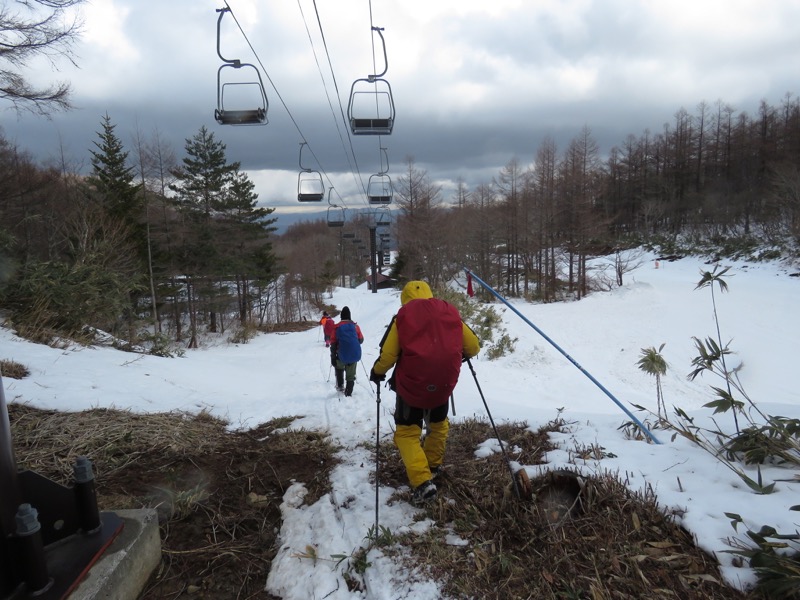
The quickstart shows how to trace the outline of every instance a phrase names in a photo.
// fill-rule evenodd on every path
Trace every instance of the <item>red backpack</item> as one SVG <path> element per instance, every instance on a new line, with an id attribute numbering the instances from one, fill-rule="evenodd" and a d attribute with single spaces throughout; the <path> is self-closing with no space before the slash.
<path id="1" fill-rule="evenodd" d="M 463 337 L 462 322 L 458 310 L 452 305 L 440 299 L 430 298 L 411 300 L 401 307 L 397 314 L 396 325 L 401 354 L 394 373 L 395 390 L 410 406 L 427 409 L 446 403 L 458 380 L 461 366 L 463 347 Z"/>

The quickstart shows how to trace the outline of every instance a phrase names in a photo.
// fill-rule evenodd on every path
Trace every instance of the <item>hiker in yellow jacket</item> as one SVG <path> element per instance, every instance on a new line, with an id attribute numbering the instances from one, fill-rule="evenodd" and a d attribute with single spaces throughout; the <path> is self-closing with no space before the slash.
<path id="1" fill-rule="evenodd" d="M 393 318 L 380 344 L 380 353 L 371 370 L 370 380 L 379 384 L 385 379 L 386 373 L 395 365 L 389 384 L 396 393 L 394 441 L 404 463 L 413 493 L 413 503 L 419 504 L 432 500 L 437 493 L 433 479 L 440 469 L 445 451 L 449 428 L 448 411 L 448 400 L 457 382 L 462 361 L 474 357 L 480 350 L 479 340 L 473 331 L 462 321 L 457 309 L 445 301 L 434 298 L 428 284 L 423 281 L 410 281 L 401 292 L 401 308 Z M 427 434 L 422 442 L 423 423 L 427 426 Z"/>

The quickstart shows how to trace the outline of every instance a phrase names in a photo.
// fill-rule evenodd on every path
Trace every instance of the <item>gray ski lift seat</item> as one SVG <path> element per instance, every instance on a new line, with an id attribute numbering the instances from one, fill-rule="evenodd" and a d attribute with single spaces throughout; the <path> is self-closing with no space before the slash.
<path id="1" fill-rule="evenodd" d="M 221 22 L 225 13 L 230 11 L 229 6 L 216 11 L 220 13 L 217 24 L 217 53 L 223 63 L 219 68 L 217 74 L 217 106 L 214 113 L 216 122 L 223 125 L 263 125 L 267 123 L 268 102 L 260 72 L 256 66 L 250 63 L 244 63 L 237 59 L 228 59 L 222 56 L 220 48 L 220 38 Z"/>
<path id="2" fill-rule="evenodd" d="M 391 223 L 391 213 L 389 213 L 388 209 L 380 209 L 375 212 L 374 221 L 376 229 L 381 229 L 390 227 Z M 379 236 L 388 235 L 384 233 L 379 233 Z"/>
<path id="3" fill-rule="evenodd" d="M 352 84 L 348 106 L 348 118 L 353 135 L 388 135 L 392 133 L 395 117 L 395 108 L 390 84 L 383 77 L 388 69 L 388 63 L 385 44 L 381 28 L 372 26 L 372 31 L 377 31 L 381 39 L 384 53 L 385 67 L 382 73 L 369 75 L 365 78 L 356 79 Z"/>
<path id="4" fill-rule="evenodd" d="M 357 79 L 352 85 L 348 113 L 351 130 L 354 135 L 390 135 L 393 131 L 395 110 L 389 83 L 385 79 L 375 78 Z"/>
<path id="5" fill-rule="evenodd" d="M 302 160 L 302 150 L 306 143 L 301 141 L 300 148 L 300 156 L 299 161 L 301 170 L 298 175 L 298 202 L 319 202 L 324 198 L 325 192 L 324 184 L 321 173 L 312 169 L 303 167 Z"/>
<path id="6" fill-rule="evenodd" d="M 343 227 L 345 223 L 345 209 L 331 202 L 331 193 L 334 188 L 329 188 L 328 201 L 329 206 L 327 210 L 327 225 L 330 227 Z"/>
<path id="7" fill-rule="evenodd" d="M 389 167 L 388 160 L 388 155 L 385 148 L 381 147 L 381 171 L 369 177 L 367 188 L 367 197 L 370 205 L 385 205 L 392 203 L 393 189 L 391 179 L 388 174 Z M 384 169 L 383 164 L 384 156 L 386 160 L 386 166 Z"/>
<path id="8" fill-rule="evenodd" d="M 345 223 L 345 209 L 336 205 L 331 205 L 333 206 L 329 206 L 327 213 L 327 223 L 329 227 L 343 227 Z"/>
<path id="9" fill-rule="evenodd" d="M 381 173 L 371 175 L 368 181 L 367 194 L 369 204 L 374 205 L 383 205 L 392 203 L 393 191 L 391 179 L 388 174 Z"/>

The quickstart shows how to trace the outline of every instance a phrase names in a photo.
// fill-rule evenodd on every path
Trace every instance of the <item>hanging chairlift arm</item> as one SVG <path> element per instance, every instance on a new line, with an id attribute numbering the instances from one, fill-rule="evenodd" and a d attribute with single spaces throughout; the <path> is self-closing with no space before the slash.
<path id="1" fill-rule="evenodd" d="M 388 157 L 387 148 L 381 147 L 381 169 L 377 175 L 386 175 L 389 170 L 389 161 Z M 383 168 L 383 159 L 384 155 L 386 159 L 386 169 Z"/>
<path id="2" fill-rule="evenodd" d="M 306 172 L 312 172 L 311 168 L 304 167 L 302 161 L 303 147 L 308 143 L 304 141 L 300 143 L 299 156 L 299 166 L 301 171 Z"/>
<path id="3" fill-rule="evenodd" d="M 367 75 L 370 82 L 375 80 L 384 76 L 388 70 L 388 61 L 385 40 L 382 33 L 383 29 L 378 27 L 372 26 L 371 30 L 377 32 L 381 39 L 383 49 L 384 61 L 385 66 L 383 71 L 379 74 Z"/>
<path id="4" fill-rule="evenodd" d="M 228 59 L 222 56 L 221 51 L 221 25 L 222 19 L 225 13 L 230 12 L 230 7 L 224 7 L 226 8 L 216 9 L 219 14 L 217 25 L 217 53 L 219 57 L 222 61 L 231 65 L 237 68 L 242 65 L 240 59 Z"/>

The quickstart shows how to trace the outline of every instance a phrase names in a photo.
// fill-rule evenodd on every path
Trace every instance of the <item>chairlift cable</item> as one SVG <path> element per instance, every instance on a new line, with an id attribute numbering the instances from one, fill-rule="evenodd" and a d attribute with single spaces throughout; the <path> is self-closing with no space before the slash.
<path id="1" fill-rule="evenodd" d="M 260 57 L 229 4 L 228 0 L 223 1 L 235 23 L 280 102 L 300 136 L 301 140 L 308 145 L 308 149 L 333 189 L 334 185 L 313 149 L 308 142 L 300 126 L 264 65 Z M 350 154 L 345 151 L 351 171 L 358 187 L 360 187 L 364 204 L 368 206 L 366 186 L 357 161 L 350 133 L 348 132 L 348 140 L 350 148 Z M 342 118 L 346 122 L 339 92 L 338 84 L 334 73 L 330 56 L 316 3 L 316 0 L 312 0 L 331 74 L 336 92 Z M 373 69 L 377 71 L 377 64 L 375 51 L 374 36 L 372 36 L 373 58 Z M 320 75 L 325 85 L 318 59 L 311 41 L 312 48 Z M 304 23 L 310 42 L 311 38 L 299 0 L 298 5 L 303 16 Z M 372 24 L 372 4 L 370 0 L 369 7 L 371 28 L 376 29 Z M 334 112 L 330 97 L 325 86 L 326 96 L 332 112 Z M 339 126 L 336 120 L 337 131 L 344 148 L 344 143 Z M 338 206 L 347 207 L 342 197 L 336 192 L 337 196 L 341 202 Z M 379 137 L 379 154 L 382 150 L 381 135 Z M 350 161 L 351 154 L 356 167 Z"/>
<path id="2" fill-rule="evenodd" d="M 227 0 L 223 1 L 244 39 L 269 82 L 292 123 L 300 135 L 302 141 L 306 143 L 310 152 L 326 177 L 330 180 L 324 168 L 308 142 L 299 125 L 266 69 L 261 59 L 230 6 Z M 345 202 L 340 198 L 343 204 Z"/>
<path id="3" fill-rule="evenodd" d="M 349 131 L 349 127 L 345 127 L 347 133 L 350 150 L 349 156 L 345 148 L 345 154 L 349 158 L 351 154 L 356 167 L 354 168 L 351 162 L 350 167 L 357 187 L 361 187 L 362 200 L 365 205 L 369 206 L 370 202 L 368 201 L 369 193 L 364 177 L 360 169 L 353 145 L 352 138 Z M 332 64 L 331 58 L 316 2 L 316 0 L 313 1 L 319 29 L 327 57 L 332 79 L 336 90 L 336 95 L 339 102 L 340 114 L 343 123 L 347 124 L 347 119 L 344 113 L 345 112 L 341 102 L 341 96 L 338 84 Z M 377 70 L 375 56 L 374 41 L 373 42 L 373 69 Z M 383 150 L 380 135 L 379 137 L 379 155 Z M 341 131 L 337 123 L 337 128 L 344 149 L 344 141 L 341 136 Z M 372 12 L 370 3 L 370 23 L 372 28 Z M 380 159 L 382 162 L 382 155 Z"/>
<path id="4" fill-rule="evenodd" d="M 373 71 L 375 77 L 379 77 L 386 73 L 388 69 L 388 61 L 386 57 L 385 43 L 383 44 L 385 60 L 385 68 L 383 74 L 377 76 L 377 66 L 376 53 L 374 39 L 374 31 L 378 30 L 380 29 L 374 26 L 372 8 L 372 1 L 369 0 L 370 26 L 372 51 Z M 379 113 L 379 103 L 376 95 L 376 113 Z M 380 147 L 381 143 L 379 134 L 379 146 Z"/>
<path id="5" fill-rule="evenodd" d="M 366 199 L 366 190 L 360 170 L 348 126 L 344 128 L 347 134 L 350 150 L 349 155 L 339 127 L 339 123 L 334 114 L 334 119 L 342 146 L 357 187 L 361 187 L 363 198 L 361 199 Z M 312 0 L 319 30 L 336 94 L 337 99 L 339 106 L 342 123 L 346 124 L 347 120 L 345 116 L 338 84 L 332 64 L 331 58 L 317 5 L 316 0 Z M 331 105 L 330 97 L 328 96 L 329 105 Z M 332 114 L 334 111 L 332 105 L 331 107 Z M 349 161 L 352 155 L 353 162 Z M 324 77 L 323 79 L 323 86 L 325 86 Z"/>
<path id="6" fill-rule="evenodd" d="M 348 161 L 352 173 L 353 167 L 350 158 L 347 154 L 338 121 L 336 117 L 335 112 L 322 71 L 320 63 L 301 3 L 301 0 L 297 0 L 298 6 L 311 48 L 330 110 L 343 148 Z M 316 5 L 316 0 L 314 0 L 314 5 L 316 17 L 332 76 L 333 72 L 331 65 L 331 61 Z M 328 179 L 329 186 L 333 189 L 333 183 L 325 172 L 326 179 Z M 334 78 L 334 84 L 337 90 L 337 98 L 338 96 L 338 87 Z"/>

